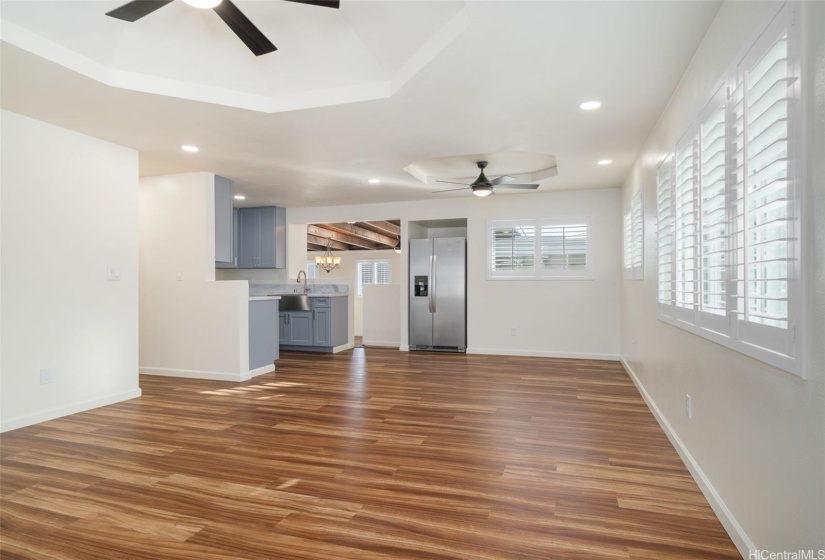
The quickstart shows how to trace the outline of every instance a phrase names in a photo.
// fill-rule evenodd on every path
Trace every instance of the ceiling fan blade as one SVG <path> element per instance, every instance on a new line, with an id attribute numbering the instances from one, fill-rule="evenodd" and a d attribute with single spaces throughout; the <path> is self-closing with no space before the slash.
<path id="1" fill-rule="evenodd" d="M 285 0 L 287 1 L 305 4 L 311 5 L 331 8 L 338 9 L 340 6 L 340 0 Z"/>
<path id="2" fill-rule="evenodd" d="M 246 45 L 256 56 L 259 56 L 278 50 L 249 19 L 229 0 L 223 0 L 220 4 L 213 9 L 230 28 Z"/>
<path id="3" fill-rule="evenodd" d="M 442 180 L 435 180 L 437 181 L 435 182 L 452 184 L 463 185 L 470 188 L 471 184 L 468 184 L 450 181 Z"/>
<path id="4" fill-rule="evenodd" d="M 516 178 L 511 176 L 505 175 L 500 177 L 499 177 L 491 181 L 491 184 L 495 186 L 498 185 L 511 182 L 516 180 Z"/>
<path id="5" fill-rule="evenodd" d="M 106 13 L 107 16 L 130 22 L 134 22 L 143 17 L 172 2 L 174 0 L 134 0 L 125 4 Z"/>
<path id="6" fill-rule="evenodd" d="M 500 188 L 509 189 L 537 189 L 539 186 L 539 184 L 505 184 L 497 186 Z"/>
<path id="7" fill-rule="evenodd" d="M 432 194 L 448 192 L 459 191 L 463 190 L 467 190 L 466 187 L 464 188 L 454 189 L 450 189 L 437 191 L 433 191 L 431 192 Z"/>

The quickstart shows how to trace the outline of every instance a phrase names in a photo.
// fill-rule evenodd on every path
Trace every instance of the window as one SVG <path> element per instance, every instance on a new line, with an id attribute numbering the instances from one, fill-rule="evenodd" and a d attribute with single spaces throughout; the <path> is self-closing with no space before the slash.
<path id="1" fill-rule="evenodd" d="M 357 281 L 356 294 L 359 298 L 363 296 L 363 286 L 367 284 L 390 284 L 390 261 L 386 260 L 359 260 L 357 263 Z"/>
<path id="2" fill-rule="evenodd" d="M 800 354 L 794 331 L 800 320 L 799 259 L 798 187 L 794 171 L 799 160 L 801 120 L 797 114 L 799 98 L 799 62 L 787 22 L 789 8 L 785 6 L 732 71 L 657 171 L 657 213 L 658 301 L 660 318 L 793 373 L 801 374 Z"/>
<path id="3" fill-rule="evenodd" d="M 643 190 L 641 187 L 631 199 L 630 208 L 624 215 L 624 257 L 623 257 L 625 277 L 628 279 L 639 280 L 643 279 Z"/>
<path id="4" fill-rule="evenodd" d="M 488 279 L 565 279 L 588 278 L 592 275 L 588 260 L 588 240 L 589 218 L 548 218 L 546 219 L 498 220 L 489 220 L 487 229 L 488 247 Z"/>
<path id="5" fill-rule="evenodd" d="M 308 279 L 317 279 L 317 266 L 315 260 L 308 260 L 306 267 L 306 274 Z"/>

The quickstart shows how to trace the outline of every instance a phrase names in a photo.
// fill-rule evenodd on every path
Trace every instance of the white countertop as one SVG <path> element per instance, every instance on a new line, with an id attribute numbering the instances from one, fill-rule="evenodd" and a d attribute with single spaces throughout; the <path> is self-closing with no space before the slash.
<path id="1" fill-rule="evenodd" d="M 294 295 L 305 295 L 302 293 L 286 292 L 288 293 L 282 293 L 278 295 L 250 295 L 250 301 L 254 298 L 266 299 L 271 298 L 275 298 L 279 299 L 283 296 Z M 350 294 L 344 293 L 308 293 L 307 296 L 311 298 L 326 297 L 346 297 Z"/>
<path id="2" fill-rule="evenodd" d="M 257 301 L 276 300 L 280 300 L 282 296 L 275 296 L 271 295 L 259 296 L 250 295 L 249 297 L 249 301 Z"/>

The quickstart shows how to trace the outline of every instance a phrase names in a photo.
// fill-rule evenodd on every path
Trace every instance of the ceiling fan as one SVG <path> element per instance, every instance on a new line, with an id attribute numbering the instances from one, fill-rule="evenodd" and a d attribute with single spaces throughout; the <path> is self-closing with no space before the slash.
<path id="1" fill-rule="evenodd" d="M 465 185 L 462 189 L 452 189 L 437 191 L 433 191 L 433 193 L 439 193 L 463 190 L 467 187 L 470 187 L 474 195 L 482 197 L 493 194 L 493 187 L 512 189 L 536 189 L 540 186 L 537 184 L 515 184 L 511 182 L 517 179 L 511 176 L 506 175 L 490 180 L 485 176 L 484 169 L 489 165 L 487 161 L 475 162 L 480 170 L 480 176 L 472 183 L 468 184 L 442 180 L 437 180 L 437 182 L 444 183 Z"/>
<path id="2" fill-rule="evenodd" d="M 188 4 L 201 9 L 213 9 L 230 28 L 246 45 L 257 57 L 278 50 L 249 19 L 229 0 L 183 0 Z M 174 1 L 172 0 L 134 0 L 106 13 L 107 16 L 130 22 L 134 22 Z M 341 0 L 285 0 L 292 2 L 339 9 Z"/>

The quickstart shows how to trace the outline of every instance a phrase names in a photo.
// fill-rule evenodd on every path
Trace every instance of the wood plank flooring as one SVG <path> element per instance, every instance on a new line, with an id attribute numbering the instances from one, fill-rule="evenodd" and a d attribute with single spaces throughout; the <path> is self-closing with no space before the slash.
<path id="1" fill-rule="evenodd" d="M 283 353 L 276 372 L 241 384 L 144 376 L 140 379 L 144 397 L 3 434 L 0 438 L 0 556 L 3 560 L 26 559 L 487 559 L 710 559 L 741 558 L 619 362 L 419 353 L 370 348 L 333 355 Z"/>

